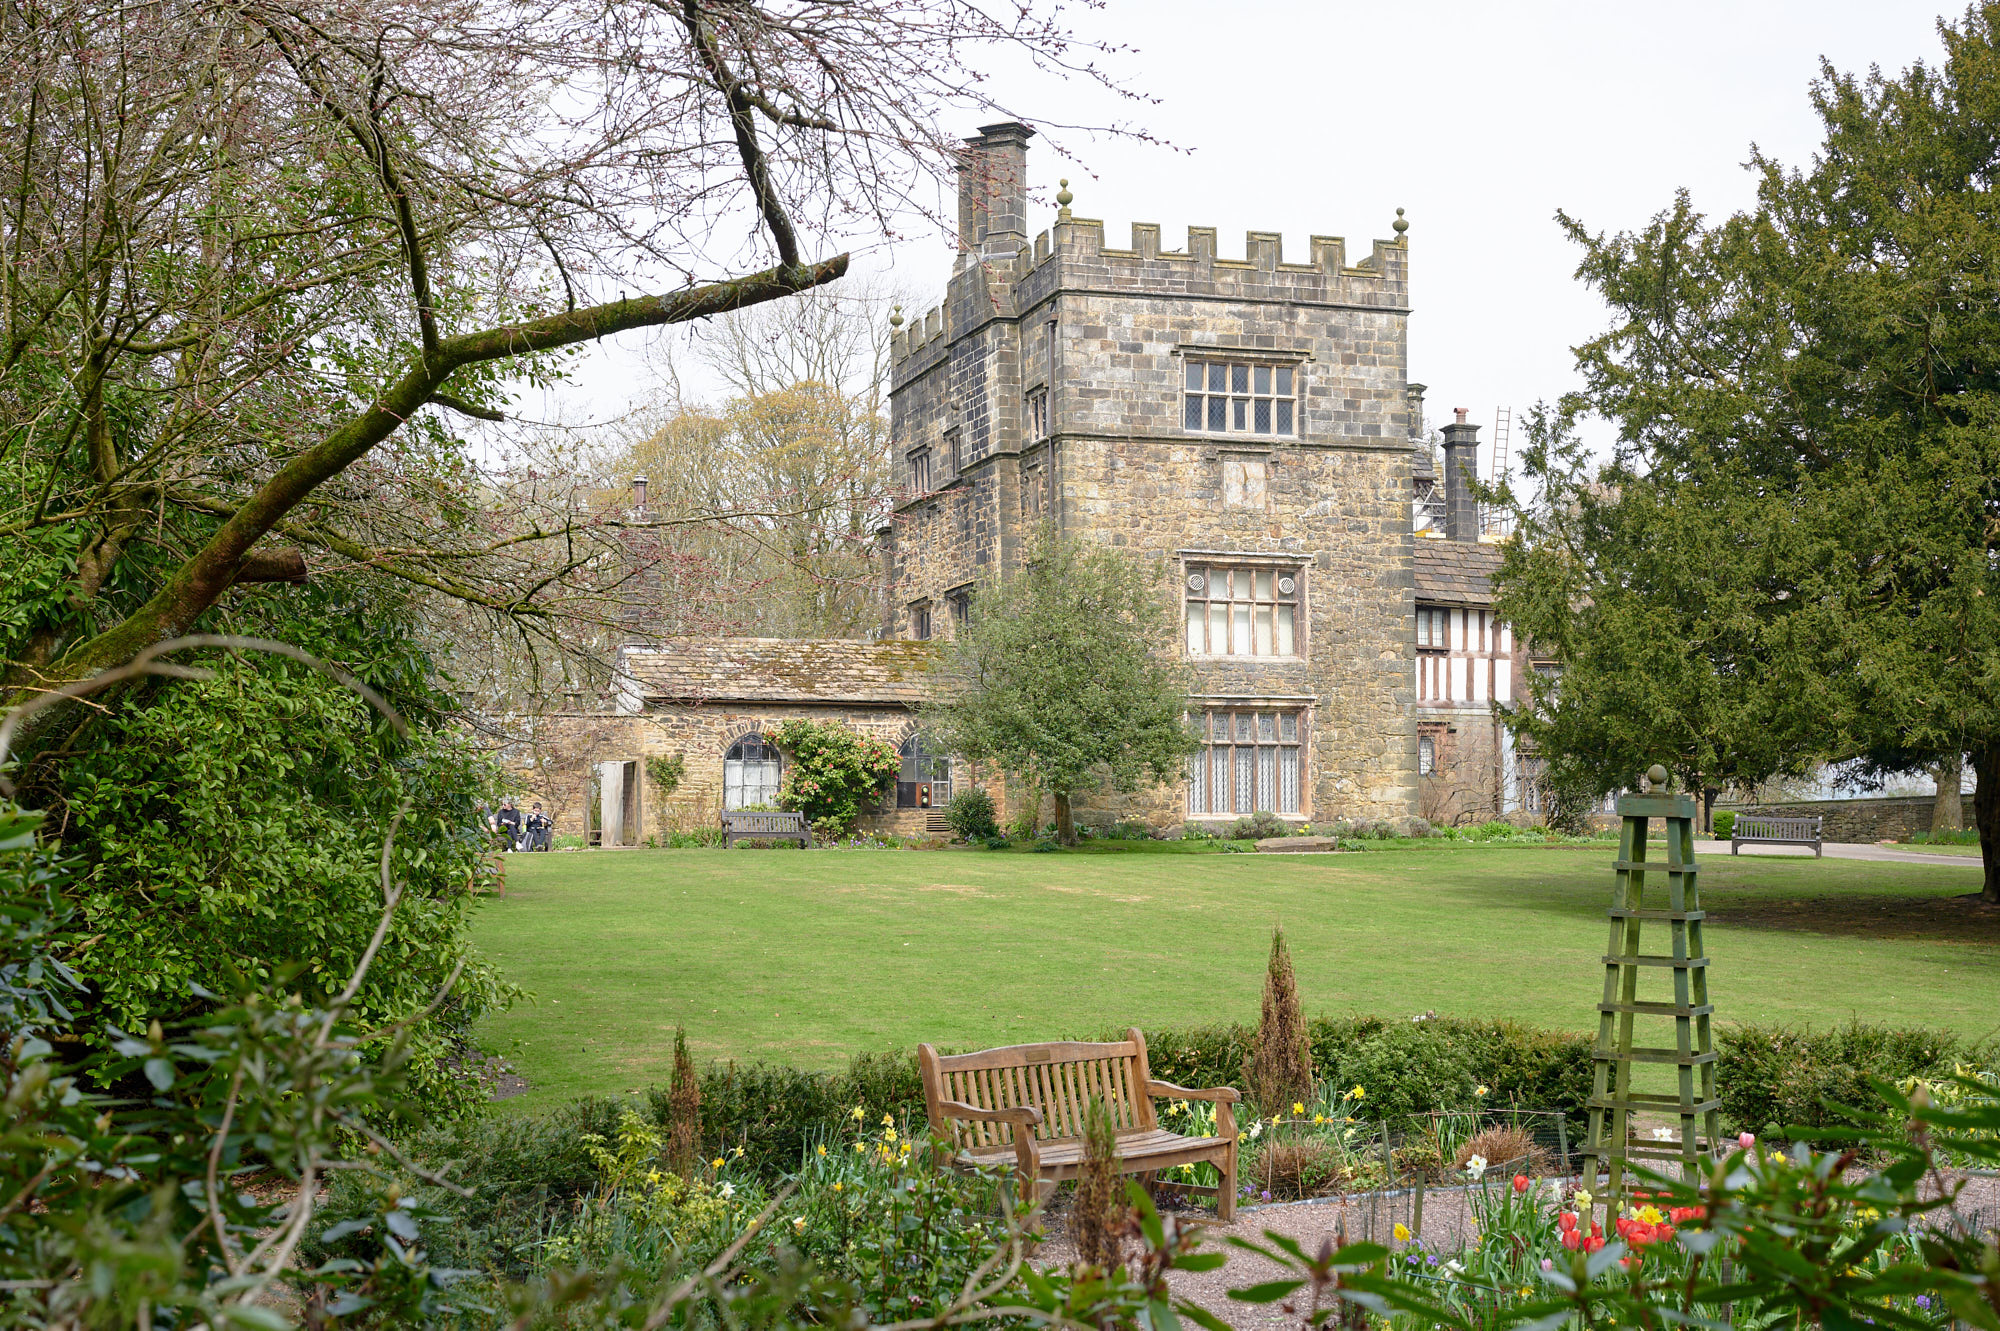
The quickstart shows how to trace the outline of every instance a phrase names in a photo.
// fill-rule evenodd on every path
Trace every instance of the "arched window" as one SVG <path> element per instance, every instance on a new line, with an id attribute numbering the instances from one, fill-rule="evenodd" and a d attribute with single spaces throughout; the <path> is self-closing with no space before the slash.
<path id="1" fill-rule="evenodd" d="M 921 735 L 913 733 L 904 742 L 900 750 L 901 764 L 897 785 L 897 808 L 919 808 L 940 807 L 949 802 L 951 795 L 949 756 L 928 753 Z"/>
<path id="2" fill-rule="evenodd" d="M 1418 775 L 1429 776 L 1436 773 L 1436 742 L 1432 735 L 1421 735 L 1419 739 L 1418 760 Z"/>
<path id="3" fill-rule="evenodd" d="M 752 733 L 737 741 L 726 753 L 724 767 L 724 810 L 735 810 L 761 805 L 775 805 L 781 781 L 781 762 L 778 749 L 759 734 Z"/>

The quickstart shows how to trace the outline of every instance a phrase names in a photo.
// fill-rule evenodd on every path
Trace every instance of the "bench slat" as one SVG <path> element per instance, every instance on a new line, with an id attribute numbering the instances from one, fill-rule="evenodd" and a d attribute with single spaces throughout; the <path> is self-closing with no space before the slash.
<path id="1" fill-rule="evenodd" d="M 1019 1067 L 1037 1063 L 1074 1063 L 1107 1058 L 1128 1058 L 1138 1053 L 1138 1047 L 1129 1041 L 1110 1043 L 1056 1042 L 1005 1047 L 962 1054 L 938 1056 L 940 1069 L 948 1071 L 981 1068 Z"/>

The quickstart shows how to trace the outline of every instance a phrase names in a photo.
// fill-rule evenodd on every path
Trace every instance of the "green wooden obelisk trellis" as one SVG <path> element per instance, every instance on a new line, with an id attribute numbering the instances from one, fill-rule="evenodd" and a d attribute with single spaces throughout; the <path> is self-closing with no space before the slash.
<path id="1" fill-rule="evenodd" d="M 1679 1161 L 1683 1180 L 1698 1180 L 1703 1159 L 1719 1147 L 1719 1105 L 1707 973 L 1693 844 L 1696 804 L 1692 796 L 1668 791 L 1666 770 L 1657 764 L 1646 774 L 1650 789 L 1621 797 L 1616 806 L 1622 822 L 1597 1040 L 1593 1052 L 1593 1094 L 1588 1102 L 1587 1181 L 1593 1184 L 1599 1169 L 1609 1174 L 1604 1200 L 1612 1216 L 1626 1186 L 1628 1161 L 1660 1161 L 1648 1167 L 1664 1173 L 1669 1161 Z M 1634 1089 L 1634 1067 L 1647 1064 L 1672 1066 L 1678 1084 L 1674 1094 Z M 1641 952 L 1642 926 L 1665 925 L 1669 947 L 1665 954 Z M 1665 861 L 1650 860 L 1648 830 L 1653 818 L 1665 821 Z M 1678 1130 L 1635 1132 L 1639 1116 L 1678 1119 Z M 1661 1020 L 1672 1023 L 1672 1044 L 1640 1044 L 1640 1032 L 1658 1030 Z M 1640 997 L 1661 992 L 1657 979 L 1664 970 L 1671 981 L 1671 999 Z M 1642 987 L 1642 972 L 1655 977 Z"/>

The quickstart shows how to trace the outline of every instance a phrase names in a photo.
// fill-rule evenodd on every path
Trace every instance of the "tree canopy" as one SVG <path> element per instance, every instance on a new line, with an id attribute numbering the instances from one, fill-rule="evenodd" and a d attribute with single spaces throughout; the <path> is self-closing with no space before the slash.
<path id="1" fill-rule="evenodd" d="M 503 420 L 508 382 L 560 374 L 565 350 L 627 330 L 695 321 L 821 286 L 846 272 L 848 240 L 887 234 L 914 211 L 944 222 L 940 185 L 955 173 L 961 118 L 1000 113 L 970 62 L 1005 49 L 1055 71 L 1099 79 L 1083 43 L 1031 6 L 989 9 L 937 0 L 783 4 L 387 0 L 366 6 L 55 1 L 31 4 L 0 30 L 0 93 L 12 129 L 0 146 L 10 205 L 0 212 L 0 452 L 7 462 L 0 517 L 10 581 L 0 592 L 0 706 L 83 677 L 193 628 L 233 587 L 345 567 L 409 583 L 545 633 L 561 613 L 597 614 L 631 582 L 622 536 L 640 521 L 593 512 L 572 484 L 489 486 L 460 430 Z M 31 754 L 73 709 L 46 709 L 22 741 Z"/>
<path id="2" fill-rule="evenodd" d="M 1574 665 L 1558 681 L 1538 681 L 1516 724 L 1560 756 L 1583 763 L 1615 714 L 1629 730 L 1603 760 L 1630 766 L 1653 744 L 1690 774 L 1747 776 L 1823 756 L 1918 764 L 1965 751 L 1974 766 L 1988 900 L 2000 899 L 2000 299 L 2000 6 L 1982 5 L 1940 28 L 1947 54 L 1940 65 L 1856 76 L 1825 66 L 1811 93 L 1826 136 L 1810 165 L 1792 169 L 1755 151 L 1756 207 L 1711 223 L 1684 192 L 1643 231 L 1603 236 L 1561 217 L 1584 256 L 1578 273 L 1613 309 L 1613 327 L 1578 350 L 1585 386 L 1558 408 L 1526 462 L 1541 492 L 1520 505 L 1521 531 L 1500 573 L 1498 611 Z M 1594 467 L 1565 425 L 1589 413 L 1612 421 L 1618 435 L 1611 460 Z"/>
<path id="3" fill-rule="evenodd" d="M 1106 786 L 1125 792 L 1178 780 L 1197 743 L 1185 719 L 1190 678 L 1171 652 L 1176 625 L 1153 571 L 1132 556 L 1042 530 L 1022 571 L 980 589 L 934 674 L 936 702 L 924 708 L 923 724 L 947 749 L 974 762 L 990 761 L 1027 783 L 1035 799 L 1044 791 L 1054 797 L 1059 835 L 1073 842 L 1072 800 L 1077 794 Z"/>

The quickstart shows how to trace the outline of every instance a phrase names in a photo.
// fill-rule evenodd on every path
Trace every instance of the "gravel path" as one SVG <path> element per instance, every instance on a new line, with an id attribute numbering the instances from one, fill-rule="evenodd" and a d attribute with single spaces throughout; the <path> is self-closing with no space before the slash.
<path id="1" fill-rule="evenodd" d="M 1894 848 L 1875 844 L 1826 842 L 1821 845 L 1825 858 L 1938 865 L 1976 868 L 1981 867 L 1978 858 Z M 1744 847 L 1737 858 L 1750 855 L 1772 855 L 1784 857 L 1812 857 L 1811 848 L 1806 846 L 1760 845 Z M 1728 840 L 1695 840 L 1696 856 L 1729 856 L 1731 844 Z"/>
<path id="2" fill-rule="evenodd" d="M 1224 1241 L 1231 1235 L 1260 1241 L 1266 1229 L 1294 1239 L 1310 1252 L 1336 1236 L 1344 1225 L 1348 1241 L 1361 1241 L 1371 1234 L 1384 1240 L 1395 1222 L 1411 1224 L 1414 1194 L 1406 1191 L 1388 1194 L 1369 1194 L 1239 1209 L 1235 1222 L 1226 1226 L 1207 1219 L 1204 1249 L 1228 1251 L 1230 1261 L 1213 1272 L 1177 1273 L 1169 1278 L 1173 1292 L 1211 1311 L 1242 1331 L 1297 1326 L 1305 1310 L 1286 1315 L 1281 1305 L 1255 1305 L 1229 1300 L 1226 1290 L 1285 1275 L 1279 1267 L 1256 1255 L 1227 1247 Z M 1426 1190 L 1421 1235 L 1426 1247 L 1447 1252 L 1462 1248 L 1471 1238 L 1469 1191 L 1464 1188 Z M 2000 1177 L 1977 1176 L 1966 1179 L 1960 1209 L 1983 1227 L 2000 1226 Z M 1064 1229 L 1065 1215 L 1059 1211 L 1049 1215 L 1050 1240 L 1043 1245 L 1035 1261 L 1044 1268 L 1064 1268 L 1075 1256 Z M 1187 1219 L 1198 1219 L 1206 1213 L 1187 1213 Z"/>

